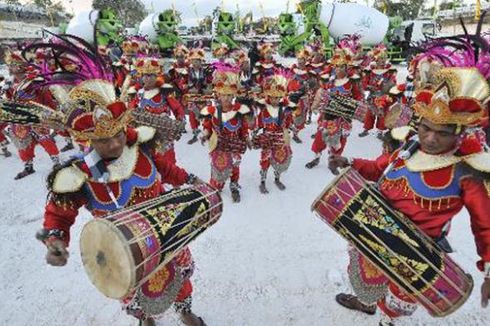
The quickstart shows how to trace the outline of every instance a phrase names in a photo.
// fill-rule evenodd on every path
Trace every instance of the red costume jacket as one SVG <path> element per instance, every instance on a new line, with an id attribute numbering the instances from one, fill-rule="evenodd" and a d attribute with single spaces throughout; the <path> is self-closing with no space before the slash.
<path id="1" fill-rule="evenodd" d="M 169 115 L 173 114 L 177 120 L 182 120 L 185 118 L 185 114 L 184 109 L 181 103 L 174 97 L 170 94 L 171 88 L 167 87 L 166 89 L 164 84 L 163 88 L 158 87 L 151 90 L 146 90 L 143 88 L 139 90 L 135 99 L 135 103 L 130 106 L 134 107 L 138 110 L 144 110 L 154 114 L 165 114 Z"/>
<path id="2" fill-rule="evenodd" d="M 147 143 L 153 138 L 155 130 L 148 127 L 141 127 L 137 129 L 127 129 L 127 144 L 121 157 L 112 162 L 106 162 L 110 176 L 108 186 L 112 191 L 120 207 L 128 207 L 158 196 L 164 192 L 163 183 L 168 183 L 174 185 L 183 185 L 188 179 L 187 172 L 165 159 L 163 154 L 150 147 Z M 73 160 L 70 165 L 57 172 L 52 181 L 50 198 L 45 208 L 44 221 L 44 228 L 64 231 L 64 239 L 68 245 L 70 237 L 70 228 L 74 223 L 80 208 L 84 206 L 96 217 L 105 215 L 117 209 L 116 205 L 112 201 L 106 188 L 106 184 L 95 181 L 87 165 L 82 158 Z"/>
<path id="3" fill-rule="evenodd" d="M 249 128 L 245 115 L 250 114 L 251 112 L 249 107 L 238 103 L 235 103 L 230 111 L 221 113 L 217 105 L 212 105 L 208 106 L 201 111 L 201 115 L 203 116 L 203 128 L 205 135 L 210 136 L 214 133 L 224 138 L 231 137 L 237 137 L 245 140 L 248 136 Z"/>

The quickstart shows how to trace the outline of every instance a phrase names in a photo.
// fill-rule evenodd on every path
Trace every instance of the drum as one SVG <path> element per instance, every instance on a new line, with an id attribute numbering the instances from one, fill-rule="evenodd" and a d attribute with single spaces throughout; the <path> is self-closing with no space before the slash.
<path id="1" fill-rule="evenodd" d="M 271 132 L 269 131 L 265 133 L 258 134 L 252 137 L 252 147 L 255 149 L 259 149 L 268 150 L 278 148 L 283 146 L 287 143 L 285 143 L 284 131 L 275 132 Z"/>
<path id="2" fill-rule="evenodd" d="M 145 111 L 138 110 L 134 110 L 132 113 L 134 120 L 137 125 L 142 125 L 151 127 L 155 128 L 159 135 L 158 139 L 165 142 L 170 142 L 178 141 L 185 130 L 185 122 L 173 119 L 169 116 L 165 114 L 156 114 Z"/>
<path id="3" fill-rule="evenodd" d="M 200 234 L 219 219 L 222 213 L 222 201 L 218 192 L 207 184 L 201 184 L 190 188 L 171 191 L 159 197 L 117 212 L 106 217 L 94 219 L 87 223 L 82 230 L 80 241 L 82 262 L 91 281 L 98 290 L 108 297 L 118 299 L 123 298 L 142 285 L 158 270 L 167 264 L 185 247 Z"/>
<path id="4" fill-rule="evenodd" d="M 324 105 L 322 105 L 321 110 L 327 113 L 338 117 L 342 117 L 349 120 L 354 119 L 363 122 L 368 109 L 368 107 L 365 103 L 340 94 L 330 93 L 326 93 L 324 100 Z"/>
<path id="5" fill-rule="evenodd" d="M 216 149 L 223 152 L 226 152 L 242 154 L 246 152 L 247 147 L 247 143 L 246 140 L 240 137 L 234 136 L 224 136 L 218 133 L 217 136 L 217 142 Z"/>
<path id="6" fill-rule="evenodd" d="M 433 317 L 443 317 L 457 310 L 468 299 L 473 287 L 473 281 L 470 275 L 466 274 L 460 267 L 427 236 L 416 227 L 414 223 L 400 213 L 389 206 L 374 185 L 367 183 L 359 173 L 350 167 L 345 171 L 330 184 L 313 203 L 312 209 L 320 218 L 334 229 L 380 270 L 392 281 L 428 310 Z"/>

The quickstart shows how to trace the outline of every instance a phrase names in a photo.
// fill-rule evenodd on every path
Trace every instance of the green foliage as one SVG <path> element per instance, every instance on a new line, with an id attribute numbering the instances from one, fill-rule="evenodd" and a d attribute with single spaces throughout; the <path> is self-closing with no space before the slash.
<path id="1" fill-rule="evenodd" d="M 124 26 L 132 26 L 139 23 L 144 19 L 147 14 L 144 4 L 139 0 L 93 0 L 93 8 L 99 10 L 107 9 L 111 9 L 117 16 L 122 22 Z M 37 0 L 42 1 L 44 0 Z"/>
<path id="2" fill-rule="evenodd" d="M 390 0 L 385 0 L 381 1 L 377 1 L 374 6 L 374 7 L 382 12 L 384 12 L 386 6 L 386 15 L 390 17 L 396 16 L 400 16 L 405 20 L 410 20 L 418 18 L 419 13 L 423 6 L 425 0 L 401 0 L 396 3 Z"/>

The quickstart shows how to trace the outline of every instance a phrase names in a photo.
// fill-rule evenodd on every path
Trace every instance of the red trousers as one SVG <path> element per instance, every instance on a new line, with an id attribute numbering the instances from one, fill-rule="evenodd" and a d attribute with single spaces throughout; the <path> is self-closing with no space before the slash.
<path id="1" fill-rule="evenodd" d="M 192 130 L 195 130 L 199 128 L 200 123 L 196 116 L 195 112 L 191 110 L 189 113 L 189 119 L 190 125 Z"/>
<path id="2" fill-rule="evenodd" d="M 376 121 L 376 128 L 379 130 L 385 130 L 386 128 L 384 122 L 384 117 L 378 117 L 373 114 L 370 110 L 368 110 L 365 117 L 364 124 L 364 128 L 365 130 L 369 130 L 373 129 Z"/>
<path id="3" fill-rule="evenodd" d="M 230 178 L 230 182 L 238 183 L 240 176 L 240 166 L 233 166 L 232 171 Z M 211 186 L 218 190 L 222 190 L 224 187 L 224 183 L 222 182 L 220 182 L 215 179 L 211 177 L 209 182 Z"/>
<path id="4" fill-rule="evenodd" d="M 48 154 L 50 156 L 54 156 L 59 155 L 59 151 L 55 142 L 52 138 L 43 138 L 37 141 L 32 141 L 30 145 L 26 148 L 18 151 L 20 159 L 24 162 L 30 161 L 34 159 L 35 155 L 35 148 L 37 144 L 40 144 Z"/>
<path id="5" fill-rule="evenodd" d="M 3 132 L 4 128 L 8 125 L 4 124 L 0 124 L 0 143 L 1 143 L 7 140 L 7 139 Z"/>
<path id="6" fill-rule="evenodd" d="M 323 139 L 322 130 L 318 130 L 315 136 L 314 142 L 313 143 L 311 149 L 315 154 L 319 154 L 323 152 L 327 147 L 327 144 L 325 143 Z M 341 135 L 340 140 L 340 148 L 336 149 L 331 147 L 329 149 L 329 154 L 334 155 L 341 155 L 345 147 L 347 140 L 347 138 Z"/>

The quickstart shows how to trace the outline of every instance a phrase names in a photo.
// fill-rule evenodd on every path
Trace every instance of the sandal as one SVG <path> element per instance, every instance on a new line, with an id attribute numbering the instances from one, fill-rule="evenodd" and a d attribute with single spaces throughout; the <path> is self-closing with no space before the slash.
<path id="1" fill-rule="evenodd" d="M 359 311 L 365 313 L 369 315 L 374 315 L 376 312 L 376 305 L 369 305 L 363 304 L 356 296 L 349 294 L 341 293 L 337 295 L 336 294 L 335 300 L 341 305 L 349 309 Z"/>

